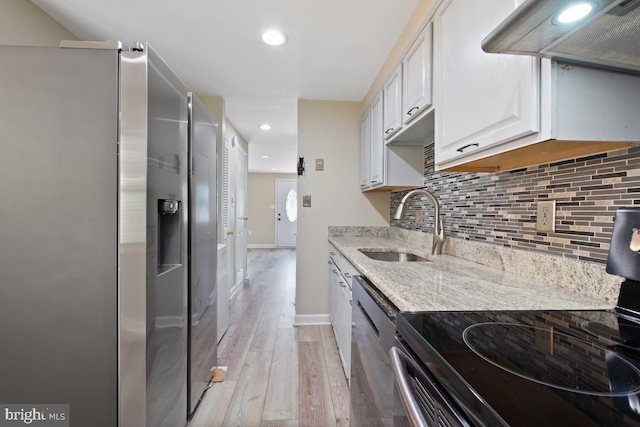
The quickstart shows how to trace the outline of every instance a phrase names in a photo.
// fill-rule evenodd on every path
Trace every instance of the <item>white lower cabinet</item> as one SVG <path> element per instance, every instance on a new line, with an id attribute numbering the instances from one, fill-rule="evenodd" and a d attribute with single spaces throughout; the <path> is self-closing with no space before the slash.
<path id="1" fill-rule="evenodd" d="M 328 263 L 329 271 L 328 282 L 329 304 L 329 315 L 339 353 L 346 377 L 349 378 L 350 372 L 351 326 L 351 278 L 356 271 L 336 249 L 329 243 L 329 254 Z"/>

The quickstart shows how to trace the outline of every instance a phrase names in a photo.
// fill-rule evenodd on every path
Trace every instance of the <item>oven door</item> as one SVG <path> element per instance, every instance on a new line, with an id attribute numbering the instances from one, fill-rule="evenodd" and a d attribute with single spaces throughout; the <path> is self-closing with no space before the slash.
<path id="1" fill-rule="evenodd" d="M 471 426 L 454 407 L 423 364 L 414 357 L 402 339 L 396 336 L 395 346 L 390 349 L 389 353 L 395 381 L 395 402 L 393 422 L 394 427 L 436 427 L 440 426 L 455 427 L 467 427 Z"/>

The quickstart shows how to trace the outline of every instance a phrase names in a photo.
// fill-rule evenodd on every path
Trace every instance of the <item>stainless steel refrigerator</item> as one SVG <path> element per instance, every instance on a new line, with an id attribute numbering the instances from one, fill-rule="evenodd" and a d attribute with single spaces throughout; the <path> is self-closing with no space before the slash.
<path id="1" fill-rule="evenodd" d="M 203 104 L 195 96 L 189 93 L 189 151 L 190 155 L 189 182 L 189 319 L 188 402 L 189 414 L 193 414 L 207 386 L 209 373 L 217 362 L 217 238 L 216 217 L 217 213 L 216 132 L 217 123 Z"/>
<path id="2" fill-rule="evenodd" d="M 117 426 L 182 427 L 187 421 L 189 323 L 188 278 L 201 276 L 188 268 L 190 258 L 197 258 L 197 250 L 189 247 L 189 170 L 190 100 L 186 87 L 147 44 L 130 49 L 114 44 L 68 43 L 68 48 L 0 47 L 0 215 L 0 404 L 18 404 L 27 409 L 35 405 L 68 405 L 68 419 L 73 426 Z M 215 173 L 209 173 L 209 221 L 215 225 Z M 215 281 L 215 264 L 209 265 L 208 275 Z"/>

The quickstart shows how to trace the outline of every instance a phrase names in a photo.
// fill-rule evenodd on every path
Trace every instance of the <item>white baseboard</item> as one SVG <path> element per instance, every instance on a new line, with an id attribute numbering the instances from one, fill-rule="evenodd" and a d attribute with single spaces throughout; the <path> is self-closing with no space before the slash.
<path id="1" fill-rule="evenodd" d="M 309 325 L 330 325 L 330 319 L 329 314 L 316 314 L 314 315 L 295 315 L 294 320 L 294 326 Z"/>
<path id="2" fill-rule="evenodd" d="M 247 248 L 250 249 L 267 249 L 276 248 L 276 245 L 274 244 L 247 244 Z"/>

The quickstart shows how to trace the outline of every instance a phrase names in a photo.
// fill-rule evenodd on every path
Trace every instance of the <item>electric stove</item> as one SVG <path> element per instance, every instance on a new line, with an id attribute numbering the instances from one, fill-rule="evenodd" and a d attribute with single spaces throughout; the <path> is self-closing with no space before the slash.
<path id="1" fill-rule="evenodd" d="M 407 369 L 413 404 L 422 414 L 408 417 L 412 425 L 513 426 L 640 426 L 640 257 L 640 208 L 622 208 L 617 211 L 607 267 L 607 272 L 627 278 L 621 286 L 617 307 L 612 310 L 552 311 L 402 312 L 397 316 L 397 354 L 404 355 L 397 364 Z"/>

